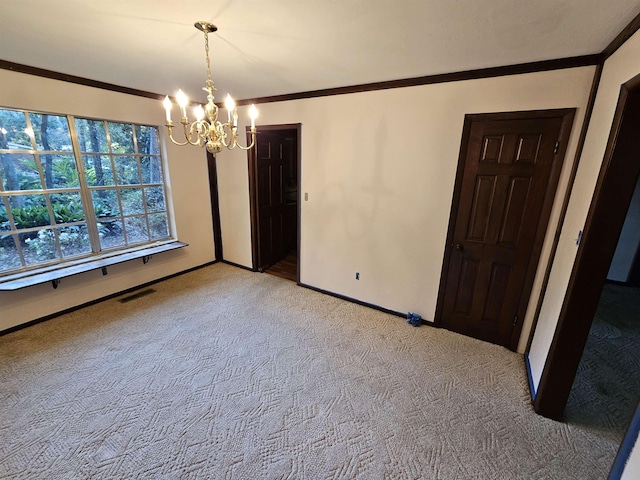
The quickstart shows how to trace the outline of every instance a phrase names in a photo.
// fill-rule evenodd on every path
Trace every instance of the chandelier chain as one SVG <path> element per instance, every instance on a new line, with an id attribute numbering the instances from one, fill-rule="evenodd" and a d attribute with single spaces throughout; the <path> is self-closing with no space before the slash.
<path id="1" fill-rule="evenodd" d="M 211 78 L 211 69 L 209 49 L 208 34 L 209 33 L 205 30 L 202 32 L 204 33 L 205 41 L 205 48 L 207 67 L 207 76 L 206 87 L 210 87 L 213 88 L 213 82 Z"/>

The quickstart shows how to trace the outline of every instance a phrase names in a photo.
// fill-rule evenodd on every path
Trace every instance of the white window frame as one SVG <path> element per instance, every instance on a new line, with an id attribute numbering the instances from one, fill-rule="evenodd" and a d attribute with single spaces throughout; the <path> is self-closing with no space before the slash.
<path id="1" fill-rule="evenodd" d="M 42 186 L 42 190 L 15 190 L 5 191 L 0 181 L 0 203 L 4 206 L 11 230 L 0 231 L 0 236 L 12 235 L 17 250 L 20 256 L 20 267 L 0 271 L 0 283 L 72 267 L 85 271 L 94 268 L 87 264 L 94 263 L 106 273 L 105 267 L 99 265 L 119 263 L 117 257 L 125 254 L 127 258 L 135 258 L 138 251 L 147 261 L 151 253 L 168 250 L 182 246 L 176 239 L 173 225 L 171 202 L 165 156 L 163 151 L 159 126 L 114 120 L 94 118 L 78 115 L 55 113 L 1 106 L 1 110 L 7 110 L 24 113 L 32 149 L 0 149 L 0 154 L 20 154 L 33 156 L 37 164 Z M 90 252 L 79 255 L 64 257 L 62 251 L 58 233 L 54 234 L 57 258 L 36 263 L 26 264 L 18 234 L 50 229 L 55 230 L 80 224 L 86 224 L 89 235 Z M 73 152 L 63 152 L 52 150 L 38 150 L 29 113 L 41 115 L 49 115 L 66 118 Z M 9 200 L 10 196 L 29 195 L 44 195 L 50 218 L 50 224 L 31 228 L 17 228 L 12 216 Z M 74 157 L 79 183 L 79 187 L 47 188 L 43 163 L 40 158 L 46 155 L 59 155 L 63 153 Z M 109 152 L 81 152 L 75 119 L 104 122 L 107 143 Z M 67 223 L 57 223 L 54 216 L 50 194 L 79 192 L 84 210 L 84 221 Z M 148 233 L 148 240 L 128 242 L 124 223 L 127 218 L 144 218 L 147 232 L 150 233 L 149 217 L 158 214 L 163 214 L 166 219 L 166 236 L 154 238 Z M 113 185 L 97 186 L 90 186 L 86 180 L 83 156 L 89 154 L 93 154 L 108 158 L 114 178 Z M 107 219 L 96 217 L 91 191 L 110 190 L 115 192 L 118 200 L 118 215 Z M 108 127 L 109 123 L 131 125 L 133 137 L 133 153 L 117 153 L 113 151 L 112 139 Z M 125 245 L 102 249 L 97 224 L 121 220 Z M 136 159 L 140 184 L 123 184 L 116 181 L 115 159 L 120 157 L 132 157 Z M 141 189 L 143 213 L 129 214 L 123 212 L 120 192 L 129 189 Z M 141 153 L 139 148 L 136 127 L 145 127 L 155 129 L 158 154 Z M 140 161 L 144 157 L 157 158 L 162 177 L 162 182 L 144 183 Z M 164 210 L 150 212 L 145 197 L 146 189 L 162 187 Z"/>

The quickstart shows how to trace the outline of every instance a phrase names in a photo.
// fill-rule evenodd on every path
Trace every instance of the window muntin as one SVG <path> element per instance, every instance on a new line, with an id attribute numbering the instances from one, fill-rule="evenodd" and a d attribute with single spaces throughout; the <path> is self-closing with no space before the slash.
<path id="1" fill-rule="evenodd" d="M 16 110 L 0 109 L 0 275 L 92 256 L 124 248 L 132 248 L 171 238 L 157 127 Z"/>

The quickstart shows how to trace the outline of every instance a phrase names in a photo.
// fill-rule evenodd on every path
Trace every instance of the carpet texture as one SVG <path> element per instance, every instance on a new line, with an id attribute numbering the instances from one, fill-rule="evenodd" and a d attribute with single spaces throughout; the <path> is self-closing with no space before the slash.
<path id="1" fill-rule="evenodd" d="M 156 292 L 123 304 L 114 299 L 0 337 L 0 478 L 67 479 L 114 479 L 157 478 L 210 479 L 606 479 L 618 447 L 616 442 L 584 427 L 556 422 L 536 415 L 531 408 L 523 357 L 497 346 L 428 326 L 413 328 L 402 319 L 305 289 L 280 278 L 217 264 L 153 285 Z"/>
<path id="2" fill-rule="evenodd" d="M 618 443 L 622 442 L 640 399 L 640 289 L 614 284 L 605 284 L 568 402 L 565 411 L 565 418 L 567 422 L 586 427 L 612 439 Z"/>

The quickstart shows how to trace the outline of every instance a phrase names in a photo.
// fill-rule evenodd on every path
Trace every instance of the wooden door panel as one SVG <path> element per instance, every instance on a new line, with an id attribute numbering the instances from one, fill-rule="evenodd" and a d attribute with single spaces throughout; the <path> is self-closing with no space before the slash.
<path id="1" fill-rule="evenodd" d="M 498 242 L 500 245 L 513 247 L 517 246 L 522 224 L 526 220 L 524 213 L 529 195 L 531 183 L 531 179 L 526 177 L 509 177 L 509 190 L 507 196 L 503 218 L 501 224 Z"/>
<path id="2" fill-rule="evenodd" d="M 500 156 L 501 156 L 504 139 L 504 135 L 488 136 L 489 135 L 483 137 L 482 154 L 480 161 L 482 163 L 498 163 Z"/>
<path id="3" fill-rule="evenodd" d="M 494 324 L 499 325 L 510 276 L 512 270 L 510 265 L 498 264 L 492 264 L 491 271 L 485 305 L 483 310 L 482 321 Z"/>
<path id="4" fill-rule="evenodd" d="M 459 280 L 456 286 L 456 294 L 453 312 L 455 315 L 470 316 L 474 309 L 482 313 L 483 318 L 488 315 L 491 317 L 491 312 L 496 312 L 496 305 L 503 303 L 511 271 L 511 265 L 505 264 L 483 262 L 465 255 L 460 264 Z"/>
<path id="5" fill-rule="evenodd" d="M 505 201 L 507 196 L 509 180 L 509 176 L 497 174 L 495 182 L 496 185 L 493 197 L 492 207 L 489 213 L 488 231 L 484 241 L 484 244 L 489 246 L 496 245 L 499 238 L 500 226 L 503 220 L 505 209 Z"/>
<path id="6" fill-rule="evenodd" d="M 257 176 L 258 180 L 258 207 L 269 207 L 271 204 L 270 189 L 271 179 L 270 181 L 271 173 L 271 169 L 268 165 L 264 165 L 264 166 L 259 163 Z"/>
<path id="7" fill-rule="evenodd" d="M 269 165 L 270 171 L 270 198 L 270 204 L 273 206 L 280 206 L 283 202 L 282 193 L 282 164 L 277 162 L 273 162 Z M 282 157 L 276 157 L 278 161 Z"/>
<path id="8" fill-rule="evenodd" d="M 261 220 L 261 227 L 259 232 L 260 238 L 260 244 L 261 252 L 264 255 L 268 254 L 273 250 L 272 233 L 272 225 L 271 218 Z"/>
<path id="9" fill-rule="evenodd" d="M 284 211 L 280 210 L 278 213 L 272 216 L 271 233 L 272 231 L 272 250 L 277 259 L 281 256 L 283 247 L 283 217 Z"/>
<path id="10" fill-rule="evenodd" d="M 476 182 L 467 231 L 466 240 L 485 242 L 489 226 L 489 215 L 491 211 L 495 192 L 496 180 L 496 176 L 485 176 L 476 176 Z"/>
<path id="11" fill-rule="evenodd" d="M 518 139 L 518 146 L 516 152 L 516 156 L 513 163 L 528 164 L 535 164 L 538 156 L 540 145 L 542 139 L 540 134 L 534 134 L 530 135 L 521 135 Z"/>
<path id="12" fill-rule="evenodd" d="M 511 339 L 514 326 L 522 312 L 522 298 L 535 239 L 543 209 L 549 185 L 556 185 L 550 180 L 555 154 L 555 148 L 563 121 L 562 117 L 546 117 L 472 122 L 469 128 L 468 142 L 463 149 L 466 153 L 459 166 L 463 173 L 455 190 L 458 197 L 456 212 L 452 212 L 450 240 L 446 255 L 448 264 L 443 267 L 443 292 L 439 306 L 441 323 L 444 327 L 485 340 L 507 346 Z"/>
<path id="13" fill-rule="evenodd" d="M 476 286 L 477 276 L 478 278 L 479 263 L 473 259 L 469 258 L 464 258 L 461 262 L 457 290 L 453 312 L 459 316 L 470 316 L 472 303 Z"/>

